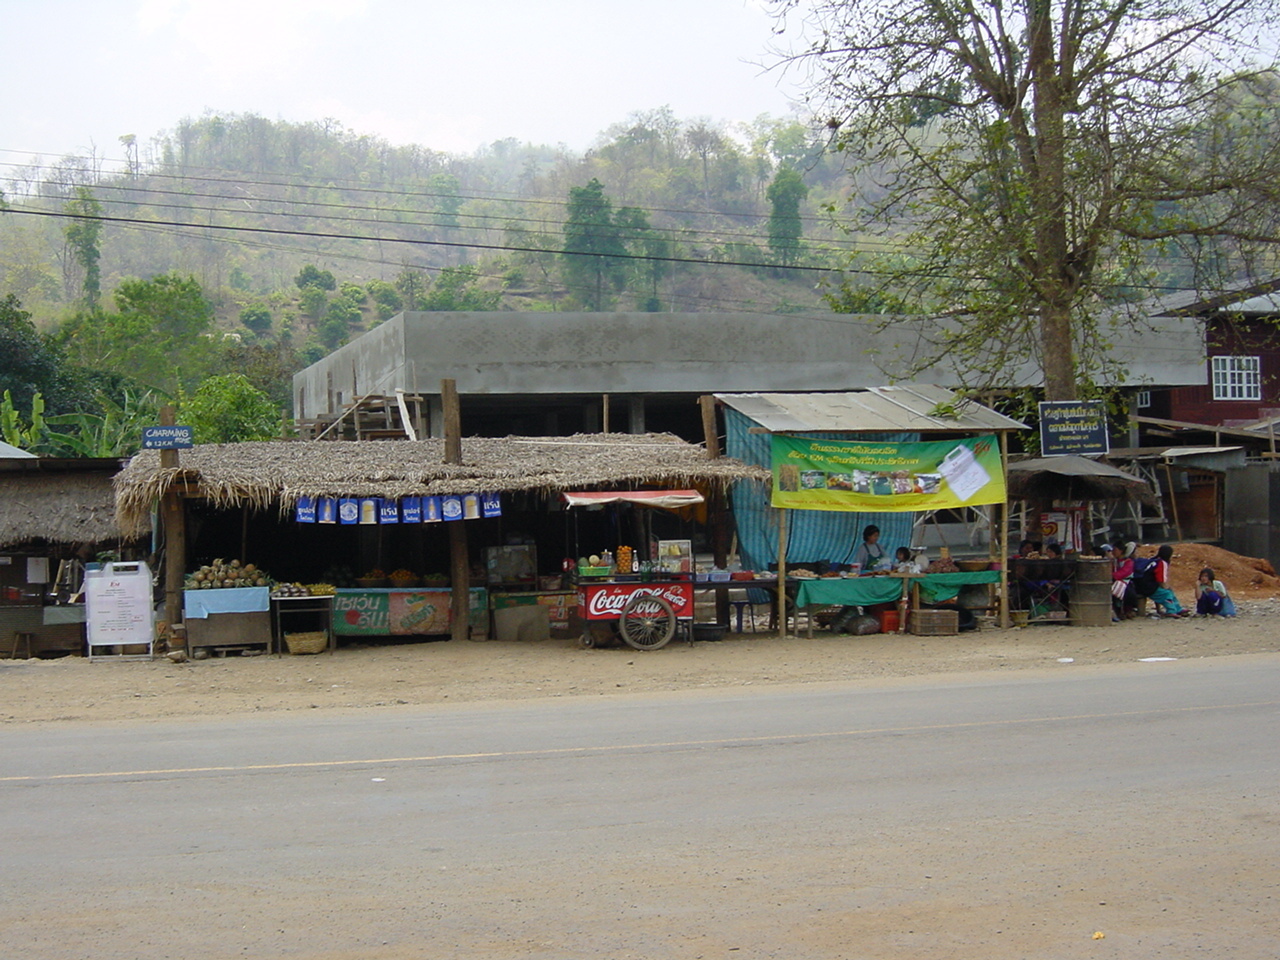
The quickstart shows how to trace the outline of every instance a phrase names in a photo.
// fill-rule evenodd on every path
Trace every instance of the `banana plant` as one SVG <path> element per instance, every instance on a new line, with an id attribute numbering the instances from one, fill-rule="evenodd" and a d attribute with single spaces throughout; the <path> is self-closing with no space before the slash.
<path id="1" fill-rule="evenodd" d="M 10 391 L 6 389 L 0 402 L 0 434 L 7 443 L 18 448 L 34 452 L 44 438 L 47 428 L 43 413 L 46 406 L 39 391 L 35 393 L 32 400 L 31 421 L 29 426 L 25 426 L 13 402 Z"/>

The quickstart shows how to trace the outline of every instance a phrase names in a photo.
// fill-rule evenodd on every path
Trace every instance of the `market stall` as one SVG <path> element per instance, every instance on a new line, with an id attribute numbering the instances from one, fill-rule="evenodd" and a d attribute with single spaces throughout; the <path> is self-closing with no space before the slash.
<path id="1" fill-rule="evenodd" d="M 106 557 L 117 559 L 136 545 L 121 536 L 115 520 L 111 478 L 119 469 L 122 462 L 114 458 L 40 458 L 10 448 L 8 456 L 0 452 L 0 657 L 44 657 L 86 653 L 86 610 L 84 587 L 86 567 L 98 564 Z M 143 523 L 139 534 L 149 531 L 149 516 Z"/>
<path id="2" fill-rule="evenodd" d="M 908 384 L 834 394 L 715 394 L 726 410 L 730 454 L 771 469 L 773 481 L 769 497 L 761 504 L 751 491 L 735 493 L 734 507 L 743 549 L 759 567 L 764 557 L 776 557 L 776 570 L 785 583 L 789 566 L 825 567 L 848 563 L 862 528 L 873 523 L 883 532 L 890 552 L 900 546 L 920 548 L 921 518 L 941 511 L 970 517 L 984 528 L 982 566 L 997 564 L 1004 555 L 1007 536 L 1005 469 L 1008 434 L 1026 426 L 951 390 L 928 384 Z M 844 578 L 841 586 L 819 586 L 806 591 L 829 591 L 835 603 L 860 595 L 862 578 Z M 1003 569 L 996 569 L 997 595 L 1001 622 L 1008 623 Z M 893 590 L 887 585 L 868 588 L 891 602 Z"/>
<path id="3" fill-rule="evenodd" d="M 501 623 L 504 638 L 544 637 L 546 627 L 563 632 L 577 621 L 578 585 L 564 581 L 563 559 L 574 552 L 566 541 L 562 491 L 676 486 L 723 491 L 735 480 L 767 481 L 767 473 L 727 458 L 709 459 L 702 448 L 665 434 L 528 438 L 466 438 L 460 462 L 446 462 L 444 441 L 435 439 L 389 443 L 326 441 L 199 445 L 181 452 L 181 467 L 163 468 L 153 451 L 144 451 L 129 462 L 117 481 L 116 513 L 125 529 L 147 522 L 156 500 L 179 498 L 173 522 L 186 524 L 186 535 L 172 540 L 183 548 L 183 569 L 189 576 L 218 556 L 252 557 L 257 566 L 271 571 L 274 590 L 290 593 L 273 599 L 270 616 L 278 642 L 297 629 L 330 630 L 334 644 L 349 638 L 490 637 Z M 330 596 L 328 625 L 317 624 L 294 597 Z M 545 627 L 533 633 L 520 625 L 540 621 Z M 467 615 L 454 613 L 462 596 Z"/>

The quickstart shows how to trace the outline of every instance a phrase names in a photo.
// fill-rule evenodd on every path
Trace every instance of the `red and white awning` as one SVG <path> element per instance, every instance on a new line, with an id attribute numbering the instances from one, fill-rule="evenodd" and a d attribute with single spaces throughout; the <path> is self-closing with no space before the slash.
<path id="1" fill-rule="evenodd" d="M 611 491 L 589 492 L 566 492 L 562 494 L 568 506 L 583 506 L 622 502 L 673 510 L 704 503 L 704 497 L 695 490 L 661 490 L 659 491 Z"/>

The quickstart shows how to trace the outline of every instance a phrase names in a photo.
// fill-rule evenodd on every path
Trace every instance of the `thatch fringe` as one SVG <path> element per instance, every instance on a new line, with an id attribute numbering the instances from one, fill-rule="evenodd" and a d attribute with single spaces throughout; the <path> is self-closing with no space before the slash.
<path id="1" fill-rule="evenodd" d="M 119 537 L 111 478 L 105 473 L 41 473 L 3 476 L 0 480 L 0 548 L 36 540 L 64 543 L 106 543 Z M 149 516 L 143 516 L 136 533 L 145 533 L 150 527 Z"/>
<path id="2" fill-rule="evenodd" d="M 154 504 L 175 485 L 220 507 L 278 508 L 283 514 L 291 511 L 299 496 L 379 496 L 389 498 L 496 491 L 503 492 L 533 491 L 551 493 L 580 489 L 623 489 L 698 486 L 725 489 L 736 480 L 768 481 L 768 471 L 727 458 L 707 459 L 704 449 L 669 434 L 594 434 L 557 438 L 467 438 L 462 442 L 463 464 L 443 464 L 444 441 L 278 441 L 198 446 L 180 453 L 180 468 L 160 468 L 158 452 L 148 450 L 134 457 L 115 479 L 117 521 L 124 531 L 142 530 Z"/>

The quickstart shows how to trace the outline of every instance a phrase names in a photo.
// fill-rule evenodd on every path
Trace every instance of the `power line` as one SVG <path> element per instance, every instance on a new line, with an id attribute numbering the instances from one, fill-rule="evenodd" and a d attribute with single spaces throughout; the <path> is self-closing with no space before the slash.
<path id="1" fill-rule="evenodd" d="M 11 205 L 5 212 L 16 214 L 57 219 L 90 220 L 105 223 L 154 225 L 158 223 L 169 226 L 240 233 L 262 233 L 274 235 L 369 242 L 399 243 L 417 246 L 440 247 L 495 251 L 594 257 L 602 259 L 673 263 L 703 266 L 731 266 L 753 268 L 764 268 L 772 265 L 746 261 L 718 260 L 668 256 L 653 256 L 627 253 L 609 254 L 569 251 L 549 248 L 394 237 L 383 237 L 341 233 L 328 233 L 278 228 L 207 224 L 178 220 L 160 221 L 112 216 L 104 214 L 92 215 L 29 209 Z M 861 270 L 838 270 L 828 267 L 796 265 L 780 268 L 804 273 L 829 274 L 836 272 L 869 273 Z"/>

